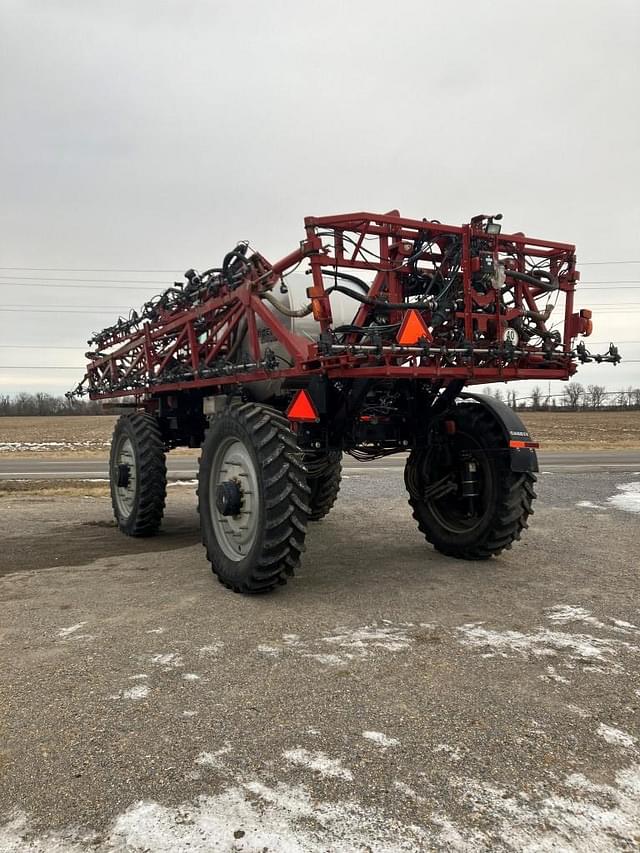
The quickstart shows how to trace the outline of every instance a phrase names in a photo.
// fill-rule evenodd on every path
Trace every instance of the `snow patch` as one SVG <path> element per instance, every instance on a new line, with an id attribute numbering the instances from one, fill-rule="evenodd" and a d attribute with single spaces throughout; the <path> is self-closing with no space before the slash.
<path id="1" fill-rule="evenodd" d="M 570 712 L 583 719 L 591 717 L 590 712 L 574 704 L 569 703 L 565 706 Z"/>
<path id="2" fill-rule="evenodd" d="M 150 688 L 144 684 L 136 684 L 129 688 L 124 689 L 115 694 L 110 695 L 109 698 L 115 700 L 125 699 L 132 700 L 141 700 L 147 697 L 150 692 Z"/>
<path id="3" fill-rule="evenodd" d="M 617 728 L 601 723 L 597 730 L 597 734 L 610 744 L 627 748 L 633 748 L 636 742 L 636 738 L 629 734 Z"/>
<path id="4" fill-rule="evenodd" d="M 407 784 L 401 780 L 394 780 L 393 784 L 395 789 L 404 796 L 418 803 L 422 803 L 426 802 L 425 798 L 420 795 L 412 788 Z"/>
<path id="5" fill-rule="evenodd" d="M 512 795 L 504 789 L 476 780 L 457 780 L 453 783 L 462 793 L 464 802 L 476 813 L 490 819 L 495 826 L 491 835 L 497 835 L 501 844 L 484 842 L 470 848 L 474 850 L 524 850 L 539 853 L 556 850 L 565 853 L 615 853 L 621 849 L 635 849 L 640 828 L 640 764 L 617 772 L 615 785 L 596 785 L 580 774 L 573 774 L 565 778 L 564 785 L 572 794 L 554 792 L 534 803 L 522 792 Z M 468 841 L 468 836 L 465 830 L 460 830 L 461 840 Z M 461 850 L 466 848 L 454 844 L 450 849 Z"/>
<path id="6" fill-rule="evenodd" d="M 581 508 L 599 509 L 600 510 L 607 508 L 597 504 L 586 500 L 584 501 L 580 501 L 576 503 L 576 507 Z"/>
<path id="7" fill-rule="evenodd" d="M 32 442 L 0 442 L 0 453 L 27 452 L 39 453 L 54 450 L 58 451 L 62 449 L 66 450 L 93 449 L 109 447 L 111 442 L 107 442 L 89 439 L 81 441 L 54 441 Z"/>
<path id="8" fill-rule="evenodd" d="M 182 677 L 184 681 L 195 682 L 201 680 L 201 676 L 195 673 L 184 673 Z"/>
<path id="9" fill-rule="evenodd" d="M 150 656 L 149 659 L 152 664 L 169 668 L 175 668 L 182 667 L 184 664 L 183 657 L 176 653 L 172 652 L 170 653 L 157 653 Z"/>
<path id="10" fill-rule="evenodd" d="M 201 796 L 173 807 L 149 801 L 136 802 L 107 826 L 101 836 L 75 828 L 35 835 L 24 813 L 13 813 L 0 828 L 0 850 L 15 853 L 105 853 L 129 850 L 145 850 L 159 853 L 226 851 L 257 853 L 266 849 L 280 853 L 360 853 L 365 850 L 388 853 L 414 853 L 419 850 L 445 850 L 451 853 L 502 853 L 519 850 L 535 853 L 610 853 L 636 849 L 640 825 L 640 765 L 636 764 L 618 771 L 613 784 L 595 784 L 582 774 L 570 774 L 546 794 L 529 795 L 474 779 L 449 777 L 460 804 L 472 814 L 472 823 L 484 829 L 474 829 L 441 812 L 426 813 L 424 826 L 404 823 L 381 809 L 364 805 L 355 799 L 324 801 L 306 787 L 277 782 L 270 784 L 254 779 L 237 779 L 220 794 Z M 424 798 L 401 779 L 392 783 L 399 795 L 423 804 Z M 200 772 L 194 769 L 186 778 L 197 780 Z"/>
<path id="11" fill-rule="evenodd" d="M 343 767 L 342 762 L 338 759 L 332 759 L 323 752 L 312 752 L 303 748 L 283 751 L 283 756 L 287 761 L 291 763 L 319 773 L 324 778 L 337 778 L 349 781 L 353 780 L 353 773 L 347 768 Z"/>
<path id="12" fill-rule="evenodd" d="M 557 605 L 547 610 L 547 619 L 558 624 L 565 624 L 573 622 L 579 622 L 600 628 L 606 628 L 607 626 L 599 620 L 592 616 L 590 612 L 581 606 L 569 605 Z"/>
<path id="13" fill-rule="evenodd" d="M 401 742 L 396 738 L 390 737 L 381 732 L 371 731 L 364 731 L 362 734 L 363 738 L 367 739 L 384 748 L 398 746 Z"/>
<path id="14" fill-rule="evenodd" d="M 585 634 L 575 634 L 544 628 L 539 628 L 529 633 L 510 630 L 501 631 L 484 628 L 482 623 L 469 623 L 457 628 L 460 643 L 465 646 L 485 650 L 485 657 L 499 656 L 506 658 L 516 656 L 523 658 L 553 658 L 572 670 L 577 663 L 583 665 L 586 671 L 603 673 L 622 672 L 624 668 L 614 659 L 621 648 L 637 652 L 638 648 L 618 639 L 600 638 Z"/>
<path id="15" fill-rule="evenodd" d="M 618 493 L 608 498 L 607 502 L 617 509 L 628 512 L 635 513 L 640 513 L 640 481 L 635 481 L 630 483 L 617 485 Z"/>
<path id="16" fill-rule="evenodd" d="M 389 626 L 381 627 L 373 625 L 351 630 L 343 628 L 343 633 L 332 636 L 322 638 L 323 642 L 336 645 L 357 656 L 364 657 L 370 655 L 372 649 L 379 649 L 389 652 L 397 652 L 409 649 L 413 641 L 409 636 L 406 626 Z"/>
<path id="17" fill-rule="evenodd" d="M 198 651 L 200 656 L 204 656 L 206 655 L 213 656 L 219 654 L 222 650 L 225 644 L 221 641 L 216 641 L 210 644 L 200 647 Z"/>
<path id="18" fill-rule="evenodd" d="M 227 743 L 225 746 L 214 752 L 201 752 L 196 759 L 195 763 L 200 766 L 220 770 L 224 769 L 225 765 L 224 764 L 223 757 L 231 752 L 231 746 Z"/>
<path id="19" fill-rule="evenodd" d="M 57 636 L 64 639 L 75 633 L 88 623 L 87 621 L 84 621 L 68 627 L 62 628 L 59 630 Z"/>
<path id="20" fill-rule="evenodd" d="M 294 654 L 315 661 L 324 666 L 331 667 L 343 666 L 354 660 L 367 658 L 380 651 L 392 653 L 409 650 L 414 640 L 409 634 L 409 628 L 414 626 L 409 623 L 395 626 L 387 620 L 382 620 L 382 625 L 374 624 L 353 629 L 341 627 L 337 629 L 339 633 L 305 641 L 297 634 L 285 634 L 282 638 L 282 645 L 259 644 L 257 652 L 266 656 L 277 657 L 283 654 Z M 332 648 L 327 650 L 327 644 Z"/>
<path id="21" fill-rule="evenodd" d="M 268 657 L 279 657 L 281 653 L 280 649 L 276 647 L 262 644 L 257 647 L 258 653 Z"/>
<path id="22" fill-rule="evenodd" d="M 569 684 L 570 680 L 563 676 L 558 673 L 553 665 L 548 665 L 545 670 L 546 674 L 539 677 L 544 680 L 552 681 L 563 684 Z"/>
<path id="23" fill-rule="evenodd" d="M 326 666 L 340 666 L 346 663 L 340 656 L 333 654 L 313 653 L 309 653 L 304 656 L 311 659 L 312 659 Z"/>
<path id="24" fill-rule="evenodd" d="M 150 689 L 147 685 L 139 684 L 141 685 L 135 685 L 130 688 L 123 690 L 122 697 L 126 699 L 136 700 L 140 700 L 145 698 L 149 695 Z"/>

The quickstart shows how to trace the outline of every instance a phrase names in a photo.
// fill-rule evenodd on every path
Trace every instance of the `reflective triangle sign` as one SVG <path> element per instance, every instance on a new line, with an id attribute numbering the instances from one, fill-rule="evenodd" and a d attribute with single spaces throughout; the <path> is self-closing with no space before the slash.
<path id="1" fill-rule="evenodd" d="M 417 344 L 420 339 L 424 338 L 428 341 L 432 341 L 432 336 L 427 327 L 420 313 L 416 309 L 412 309 L 405 313 L 402 324 L 397 334 L 396 339 L 399 344 L 403 346 L 409 346 Z"/>
<path id="2" fill-rule="evenodd" d="M 293 421 L 307 421 L 315 422 L 319 420 L 319 416 L 315 406 L 310 396 L 306 390 L 300 389 L 297 393 L 286 412 L 287 418 Z"/>

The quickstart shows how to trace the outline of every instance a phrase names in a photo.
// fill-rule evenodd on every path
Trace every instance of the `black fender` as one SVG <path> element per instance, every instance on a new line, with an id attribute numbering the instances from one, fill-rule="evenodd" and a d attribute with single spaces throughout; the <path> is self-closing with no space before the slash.
<path id="1" fill-rule="evenodd" d="M 517 472 L 538 472 L 539 468 L 535 448 L 526 445 L 533 445 L 537 446 L 531 437 L 527 428 L 515 411 L 504 403 L 486 394 L 465 392 L 458 395 L 462 400 L 470 399 L 485 407 L 492 415 L 502 430 L 505 440 L 505 448 L 509 450 L 511 470 Z"/>

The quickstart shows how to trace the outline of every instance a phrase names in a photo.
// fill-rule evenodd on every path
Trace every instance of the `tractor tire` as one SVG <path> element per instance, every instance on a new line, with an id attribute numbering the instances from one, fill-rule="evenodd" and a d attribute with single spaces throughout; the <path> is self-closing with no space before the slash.
<path id="1" fill-rule="evenodd" d="M 314 460 L 313 465 L 309 465 L 308 483 L 311 490 L 309 502 L 311 508 L 311 512 L 309 517 L 311 521 L 319 521 L 327 515 L 335 504 L 341 486 L 341 451 L 330 451 L 320 460 Z"/>
<path id="2" fill-rule="evenodd" d="M 112 439 L 110 455 L 110 486 L 112 506 L 117 525 L 121 532 L 132 537 L 146 537 L 156 534 L 162 521 L 166 497 L 166 468 L 164 444 L 156 418 L 141 412 L 121 416 L 116 424 Z"/>
<path id="3" fill-rule="evenodd" d="M 509 548 L 528 526 L 527 519 L 533 512 L 535 474 L 514 472 L 510 468 L 509 454 L 505 452 L 505 441 L 499 425 L 491 414 L 480 405 L 458 405 L 451 418 L 456 423 L 456 434 L 450 438 L 450 457 L 437 443 L 411 452 L 405 467 L 405 483 L 409 492 L 409 502 L 420 531 L 437 550 L 446 555 L 469 560 L 485 560 Z M 473 498 L 461 496 L 464 460 L 474 460 L 477 466 L 478 496 Z"/>
<path id="4" fill-rule="evenodd" d="M 213 571 L 223 585 L 238 593 L 262 593 L 286 582 L 286 577 L 293 574 L 302 554 L 310 511 L 309 498 L 310 492 L 300 450 L 286 420 L 278 411 L 253 403 L 234 403 L 224 411 L 212 418 L 203 443 L 198 478 L 198 505 L 203 543 Z"/>

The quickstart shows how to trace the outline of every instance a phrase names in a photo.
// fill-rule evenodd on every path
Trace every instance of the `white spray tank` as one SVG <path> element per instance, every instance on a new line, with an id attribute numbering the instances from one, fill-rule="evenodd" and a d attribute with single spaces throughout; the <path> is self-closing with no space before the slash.
<path id="1" fill-rule="evenodd" d="M 301 312 L 310 304 L 306 291 L 313 283 L 310 275 L 291 273 L 271 290 L 271 296 L 279 302 L 287 312 Z M 320 326 L 311 313 L 301 316 L 291 316 L 281 312 L 267 300 L 263 303 L 275 314 L 279 322 L 292 332 L 316 344 L 320 333 Z M 352 324 L 361 305 L 359 301 L 339 291 L 334 291 L 329 295 L 334 327 Z M 291 357 L 286 349 L 258 316 L 256 320 L 261 350 L 263 356 L 268 348 L 274 353 L 280 367 L 287 369 L 291 364 Z M 278 393 L 282 384 L 281 380 L 270 380 L 263 382 L 251 383 L 251 391 L 257 400 L 263 401 Z M 351 290 L 362 295 L 366 295 L 366 288 L 350 280 L 342 283 Z M 328 273 L 324 276 L 325 288 L 329 289 L 333 282 L 333 277 Z"/>

